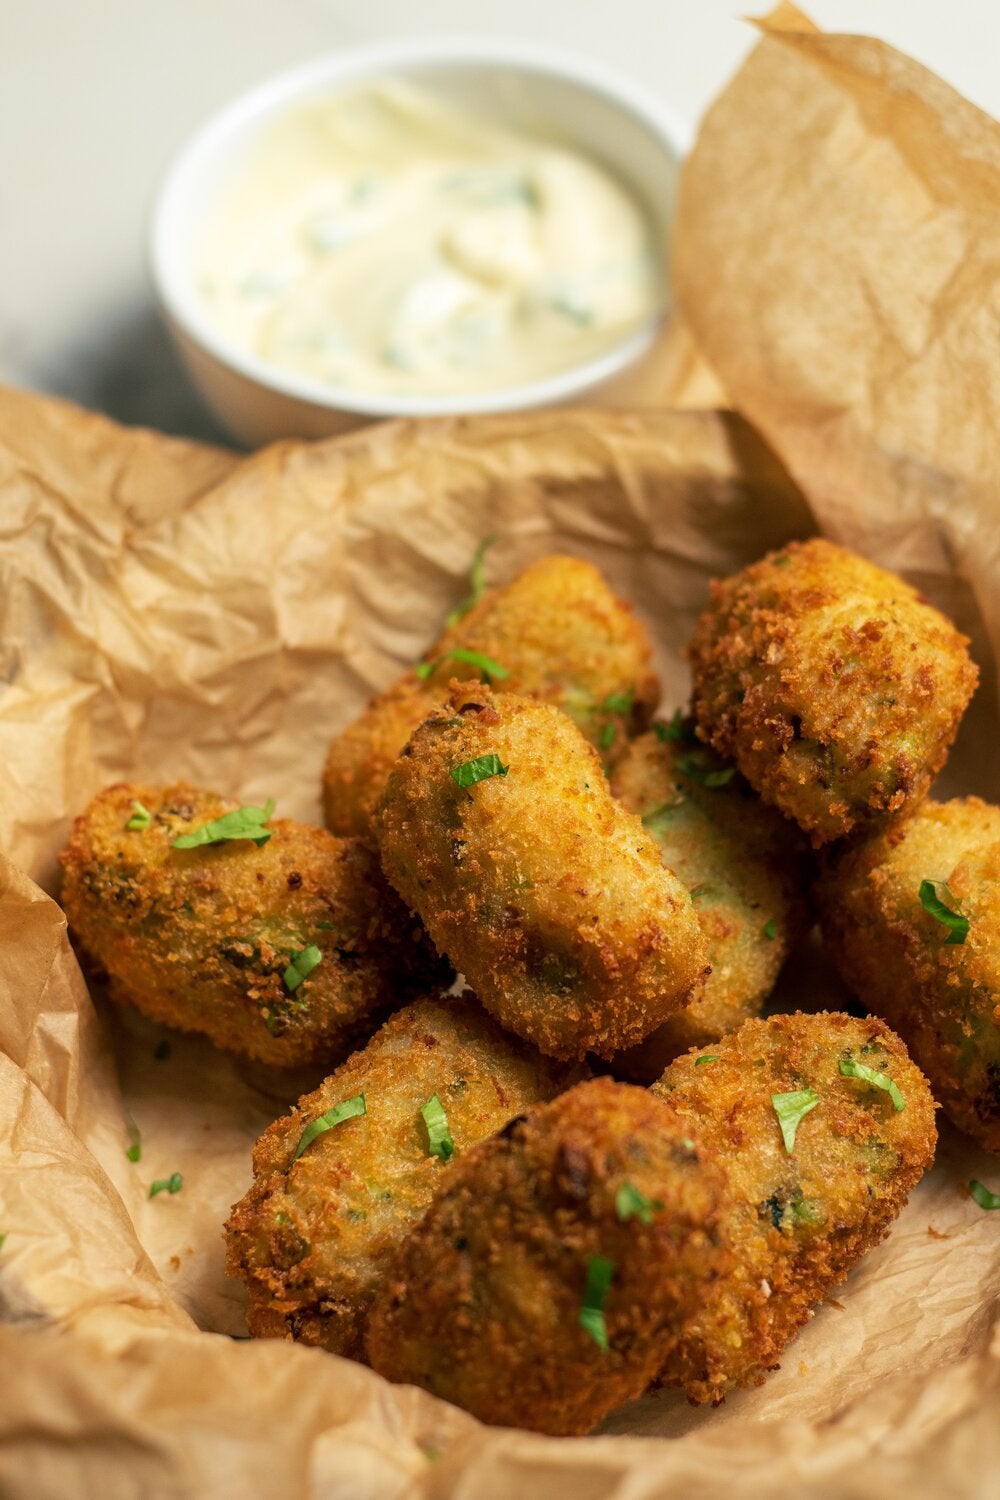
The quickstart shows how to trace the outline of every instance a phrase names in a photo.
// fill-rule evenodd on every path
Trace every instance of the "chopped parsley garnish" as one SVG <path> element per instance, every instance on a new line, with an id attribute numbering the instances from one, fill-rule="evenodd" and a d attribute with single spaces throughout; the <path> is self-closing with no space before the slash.
<path id="1" fill-rule="evenodd" d="M 842 1058 L 839 1063 L 839 1071 L 842 1076 L 855 1078 L 888 1092 L 897 1113 L 905 1108 L 905 1099 L 895 1082 L 886 1074 L 856 1062 L 850 1058 Z"/>
<path id="2" fill-rule="evenodd" d="M 306 1127 L 301 1136 L 292 1160 L 296 1162 L 312 1142 L 320 1135 L 350 1118 L 366 1114 L 366 1099 L 363 1092 L 338 1104 L 314 1120 Z"/>
<path id="3" fill-rule="evenodd" d="M 8 1237 L 8 1232 L 2 1232 L 0 1235 L 0 1249 L 2 1249 L 7 1237 Z"/>
<path id="4" fill-rule="evenodd" d="M 607 750 L 613 746 L 617 733 L 616 726 L 610 723 L 606 723 L 602 728 L 599 739 L 600 749 Z"/>
<path id="5" fill-rule="evenodd" d="M 614 1272 L 614 1262 L 600 1255 L 589 1258 L 586 1283 L 578 1321 L 602 1351 L 607 1351 L 609 1347 L 604 1312 L 604 1305 Z"/>
<path id="6" fill-rule="evenodd" d="M 989 1190 L 977 1179 L 972 1179 L 969 1184 L 970 1195 L 980 1208 L 986 1210 L 1000 1210 L 1000 1194 L 994 1193 Z"/>
<path id="7" fill-rule="evenodd" d="M 774 919 L 769 919 L 764 925 L 762 929 L 762 934 L 767 940 L 774 941 L 777 937 L 777 931 Z"/>
<path id="8" fill-rule="evenodd" d="M 607 696 L 602 705 L 604 711 L 621 715 L 627 715 L 632 709 L 634 698 L 634 689 L 630 689 L 621 693 L 614 693 Z"/>
<path id="9" fill-rule="evenodd" d="M 294 992 L 303 981 L 322 962 L 323 956 L 322 951 L 313 943 L 301 950 L 291 952 L 290 961 L 283 974 L 283 982 L 289 992 Z"/>
<path id="10" fill-rule="evenodd" d="M 700 1066 L 712 1063 L 720 1059 L 718 1054 L 707 1054 L 699 1057 L 695 1060 L 695 1066 Z"/>
<path id="11" fill-rule="evenodd" d="M 657 721 L 653 727 L 658 740 L 662 742 L 683 742 L 691 740 L 690 723 L 686 718 L 681 709 L 676 709 L 669 722 Z"/>
<path id="12" fill-rule="evenodd" d="M 713 770 L 703 767 L 691 756 L 681 756 L 677 762 L 677 768 L 682 774 L 708 788 L 716 788 L 728 784 L 735 774 L 735 768 L 731 766 Z"/>
<path id="13" fill-rule="evenodd" d="M 449 661 L 454 661 L 476 666 L 486 679 L 503 680 L 509 676 L 509 669 L 483 653 L 464 648 L 455 648 L 434 661 L 418 663 L 414 670 L 418 678 L 423 681 L 428 679 L 443 665 Z"/>
<path id="14" fill-rule="evenodd" d="M 481 781 L 497 776 L 505 777 L 510 767 L 502 765 L 498 754 L 488 754 L 476 758 L 450 770 L 450 775 L 459 787 L 467 788 Z"/>
<path id="15" fill-rule="evenodd" d="M 645 1225 L 651 1224 L 654 1212 L 662 1210 L 664 1206 L 662 1200 L 648 1198 L 631 1183 L 627 1182 L 621 1185 L 616 1194 L 615 1205 L 618 1219 L 623 1223 L 636 1216 Z"/>
<path id="16" fill-rule="evenodd" d="M 485 566 L 485 557 L 488 550 L 497 541 L 496 534 L 489 534 L 480 544 L 474 553 L 469 572 L 470 586 L 470 595 L 448 614 L 445 622 L 447 627 L 452 627 L 477 605 L 483 596 L 486 587 Z"/>
<path id="17" fill-rule="evenodd" d="M 665 803 L 658 806 L 651 811 L 642 816 L 641 821 L 645 827 L 654 828 L 660 822 L 662 818 L 672 810 L 678 804 L 674 803 Z"/>
<path id="18" fill-rule="evenodd" d="M 183 1185 L 183 1177 L 181 1173 L 175 1171 L 169 1178 L 154 1181 L 150 1186 L 148 1195 L 150 1199 L 164 1191 L 172 1195 L 180 1191 Z"/>
<path id="19" fill-rule="evenodd" d="M 940 923 L 949 929 L 944 945 L 960 945 L 964 943 L 970 927 L 969 919 L 952 908 L 958 904 L 944 881 L 925 879 L 920 882 L 918 894 L 922 907 Z M 947 905 L 938 895 L 939 889 L 952 905 Z"/>
<path id="20" fill-rule="evenodd" d="M 275 802 L 271 798 L 264 807 L 244 806 L 209 822 L 190 833 L 184 834 L 172 841 L 171 848 L 188 849 L 233 840 L 249 839 L 259 847 L 268 841 L 272 835 L 272 831 L 264 826 L 275 811 Z"/>
<path id="21" fill-rule="evenodd" d="M 803 1118 L 817 1106 L 820 1101 L 814 1090 L 809 1088 L 771 1095 L 772 1104 L 776 1113 L 787 1153 L 792 1154 L 798 1127 Z"/>
<path id="22" fill-rule="evenodd" d="M 128 1126 L 129 1144 L 125 1149 L 125 1155 L 130 1162 L 137 1163 L 141 1160 L 141 1134 L 135 1123 L 130 1121 Z"/>
<path id="23" fill-rule="evenodd" d="M 148 828 L 152 820 L 152 816 L 148 809 L 138 800 L 132 800 L 132 813 L 125 825 L 125 829 L 131 831 L 142 831 Z"/>
<path id="24" fill-rule="evenodd" d="M 438 1095 L 434 1094 L 421 1109 L 420 1113 L 427 1128 L 428 1140 L 428 1153 L 445 1161 L 449 1160 L 454 1151 L 454 1142 L 450 1132 L 446 1114 Z"/>

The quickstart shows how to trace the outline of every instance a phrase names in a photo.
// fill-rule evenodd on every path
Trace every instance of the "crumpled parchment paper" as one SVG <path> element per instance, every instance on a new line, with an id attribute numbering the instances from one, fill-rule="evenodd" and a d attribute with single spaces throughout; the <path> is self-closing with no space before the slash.
<path id="1" fill-rule="evenodd" d="M 595 1439 L 557 1440 L 489 1428 L 417 1390 L 391 1387 L 363 1367 L 286 1343 L 243 1343 L 241 1287 L 224 1279 L 221 1222 L 249 1181 L 252 1140 L 306 1083 L 219 1055 L 199 1039 L 167 1034 L 89 997 L 55 903 L 56 857 L 73 815 L 101 785 L 119 776 L 188 777 L 247 798 L 275 796 L 281 813 L 316 819 L 320 769 L 327 738 L 426 644 L 460 595 L 473 549 L 491 531 L 490 575 L 501 580 L 538 555 L 561 548 L 593 560 L 642 613 L 657 641 L 667 710 L 687 695 L 682 647 L 713 577 L 818 527 L 907 573 L 970 631 L 985 679 L 940 789 L 998 796 L 996 676 L 1000 621 L 996 582 L 996 388 L 985 365 L 959 405 L 951 381 L 989 322 L 989 171 L 1000 131 L 923 70 L 874 42 L 820 36 L 786 10 L 709 117 L 684 179 L 677 251 L 685 336 L 678 386 L 708 388 L 702 358 L 772 446 L 732 412 L 570 412 L 378 427 L 327 444 L 276 446 L 248 460 L 135 431 L 40 397 L 0 391 L 0 1222 L 1 1494 L 14 1497 L 308 1496 L 323 1500 L 642 1500 L 682 1494 L 688 1500 L 987 1499 L 1000 1475 L 1000 1238 L 995 1220 L 960 1191 L 972 1175 L 1000 1187 L 1000 1165 L 944 1126 L 938 1161 L 891 1234 L 798 1338 L 766 1385 L 705 1411 L 664 1392 L 613 1415 Z M 949 287 L 941 266 L 931 334 L 925 294 L 897 297 L 895 326 L 871 289 L 921 226 L 926 261 L 949 227 L 966 245 Z M 781 982 L 784 1003 L 809 1003 L 831 986 L 821 957 L 806 947 Z M 912 200 L 914 165 L 934 130 L 938 181 L 962 180 L 952 201 Z M 820 315 L 838 277 L 852 335 Z M 183 1190 L 148 1200 L 148 1183 L 179 1170 Z M 125 1158 L 133 1123 L 142 1135 L 140 1163 Z M 879 161 L 878 220 L 867 172 Z"/>
<path id="2" fill-rule="evenodd" d="M 762 23 L 764 38 L 734 81 L 709 110 L 682 176 L 674 264 L 677 299 L 691 335 L 740 412 L 764 435 L 810 498 L 827 534 L 861 548 L 915 579 L 955 574 L 960 619 L 973 602 L 997 636 L 1000 612 L 1000 125 L 923 67 L 874 38 L 823 34 L 787 2 Z"/>

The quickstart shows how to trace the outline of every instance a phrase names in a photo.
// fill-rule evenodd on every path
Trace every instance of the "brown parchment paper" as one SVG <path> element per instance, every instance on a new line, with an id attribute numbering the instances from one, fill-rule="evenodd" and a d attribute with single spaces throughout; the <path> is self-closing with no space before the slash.
<path id="1" fill-rule="evenodd" d="M 783 288 L 825 235 L 810 176 L 813 156 L 831 148 L 810 111 L 821 91 L 809 30 L 799 29 L 767 37 L 710 117 L 685 179 L 679 240 L 685 325 L 677 387 L 708 389 L 702 358 L 767 432 L 783 463 L 739 415 L 719 412 L 585 412 L 377 427 L 331 443 L 277 446 L 247 460 L 121 428 L 57 402 L 0 390 L 0 1188 L 0 1495 L 19 1497 L 253 1496 L 428 1500 L 689 1500 L 877 1500 L 988 1500 L 1000 1475 L 1000 1239 L 995 1222 L 959 1191 L 971 1175 L 1000 1186 L 998 1164 L 945 1127 L 937 1162 L 891 1234 L 798 1338 L 766 1385 L 705 1412 L 666 1392 L 613 1415 L 594 1439 L 556 1440 L 489 1429 L 420 1391 L 390 1387 L 365 1368 L 286 1343 L 244 1343 L 240 1288 L 224 1278 L 220 1223 L 249 1180 L 249 1148 L 261 1129 L 311 1079 L 276 1077 L 176 1035 L 158 1061 L 162 1031 L 88 996 L 54 900 L 56 856 L 74 812 L 115 776 L 187 776 L 246 797 L 276 796 L 282 813 L 317 818 L 319 771 L 328 737 L 425 645 L 463 589 L 469 557 L 485 533 L 499 533 L 489 566 L 497 579 L 556 547 L 592 559 L 643 614 L 657 641 L 668 709 L 688 691 L 680 649 L 704 600 L 708 579 L 819 527 L 906 572 L 970 631 L 985 679 L 941 789 L 997 795 L 999 604 L 988 549 L 996 512 L 966 455 L 989 444 L 984 373 L 977 400 L 955 411 L 944 365 L 919 384 L 922 421 L 898 426 L 913 446 L 892 450 L 872 404 L 847 385 L 838 407 L 812 406 L 809 362 L 785 357 L 799 330 Z M 842 146 L 837 189 L 889 141 L 901 161 L 879 183 L 885 214 L 909 196 L 910 139 L 889 101 L 902 89 L 924 121 L 940 117 L 943 150 L 971 163 L 981 136 L 961 128 L 968 107 L 912 63 L 882 50 L 860 106 L 848 84 L 875 44 L 830 38 L 820 82 L 837 79 L 823 124 Z M 728 257 L 749 264 L 765 239 L 750 197 L 716 241 L 711 198 L 743 190 L 729 178 L 718 132 L 783 177 L 788 213 L 768 289 L 730 274 Z M 838 998 L 821 955 L 806 945 L 781 981 L 784 1005 Z M 714 324 L 772 340 L 754 405 L 744 367 Z M 857 356 L 866 359 L 884 333 L 872 299 Z M 708 286 L 696 289 L 686 240 L 700 234 Z M 150 1180 L 183 1171 L 183 1191 L 147 1200 Z M 141 1162 L 124 1157 L 132 1120 L 142 1132 Z M 776 132 L 767 100 L 796 98 Z M 857 264 L 869 231 L 858 184 Z M 702 311 L 719 284 L 729 289 L 726 310 Z M 974 319 L 975 301 L 956 294 L 955 317 Z M 957 339 L 942 305 L 935 340 Z M 881 487 L 851 486 L 843 476 L 872 472 Z M 795 441 L 819 428 L 808 464 Z M 770 293 L 786 315 L 768 325 Z M 853 287 L 849 255 L 838 273 Z"/>
<path id="2" fill-rule="evenodd" d="M 781 4 L 761 26 L 765 38 L 707 115 L 681 178 L 674 264 L 677 299 L 689 332 L 737 407 L 763 433 L 809 496 L 830 536 L 850 541 L 915 577 L 952 572 L 965 582 L 995 633 L 1000 597 L 1000 125 L 916 62 L 873 38 L 822 34 L 794 5 Z"/>
<path id="3" fill-rule="evenodd" d="M 957 1184 L 992 1167 L 951 1136 L 893 1236 L 803 1334 L 766 1387 L 697 1413 L 672 1395 L 649 1398 L 610 1419 L 606 1437 L 572 1444 L 492 1432 L 420 1392 L 391 1389 L 364 1368 L 290 1345 L 245 1345 L 221 1336 L 243 1332 L 240 1288 L 224 1279 L 220 1222 L 248 1181 L 251 1141 L 308 1079 L 280 1079 L 221 1055 L 196 1038 L 171 1037 L 169 1058 L 157 1060 L 158 1029 L 102 1008 L 100 1022 L 71 956 L 60 911 L 28 876 L 51 888 L 55 855 L 73 813 L 109 776 L 183 774 L 248 795 L 278 795 L 283 810 L 317 817 L 317 779 L 328 735 L 424 644 L 461 590 L 470 553 L 487 529 L 500 534 L 490 564 L 499 578 L 556 546 L 594 559 L 643 612 L 657 638 L 668 705 L 687 691 L 680 649 L 703 602 L 708 578 L 815 527 L 809 506 L 762 443 L 736 415 L 586 413 L 386 427 L 328 444 L 276 447 L 235 468 L 196 453 L 185 498 L 181 472 L 166 519 L 130 526 L 120 496 L 144 488 L 136 437 L 105 425 L 96 451 L 77 441 L 94 420 L 56 403 L 0 395 L 0 434 L 17 413 L 18 444 L 4 450 L 7 495 L 21 495 L 20 521 L 0 544 L 4 634 L 18 649 L 0 711 L 0 809 L 7 852 L 0 894 L 0 1223 L 8 1235 L 0 1255 L 1 1340 L 11 1372 L 0 1408 L 0 1486 L 5 1494 L 422 1496 L 589 1495 L 719 1494 L 874 1494 L 888 1471 L 940 1478 L 949 1443 L 986 1445 L 987 1392 L 1000 1377 L 988 1350 L 1000 1268 L 995 1230 Z M 785 983 L 786 1001 L 815 1000 L 826 975 L 808 951 Z M 182 1169 L 184 1190 L 148 1201 L 148 1182 Z M 121 478 L 119 502 L 96 493 L 95 468 Z M 125 1160 L 130 1119 L 142 1132 L 142 1162 Z M 974 785 L 978 735 L 959 754 Z"/>

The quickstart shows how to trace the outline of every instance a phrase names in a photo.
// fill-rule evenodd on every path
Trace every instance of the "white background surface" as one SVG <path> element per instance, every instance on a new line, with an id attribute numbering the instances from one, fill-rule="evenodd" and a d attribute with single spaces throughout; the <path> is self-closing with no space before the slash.
<path id="1" fill-rule="evenodd" d="M 392 36 L 462 32 L 517 36 L 595 55 L 653 87 L 691 126 L 738 65 L 755 36 L 733 0 L 345 0 L 0 0 L 0 381 L 63 394 L 127 420 L 203 437 L 221 437 L 199 406 L 160 330 L 144 265 L 145 218 L 156 184 L 174 151 L 207 114 L 261 78 L 324 51 Z M 826 29 L 878 34 L 930 66 L 983 108 L 1000 117 L 1000 0 L 815 0 L 805 8 Z"/>

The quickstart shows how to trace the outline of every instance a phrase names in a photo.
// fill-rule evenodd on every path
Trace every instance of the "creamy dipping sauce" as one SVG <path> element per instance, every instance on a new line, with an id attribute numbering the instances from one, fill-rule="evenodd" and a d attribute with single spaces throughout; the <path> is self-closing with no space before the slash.
<path id="1" fill-rule="evenodd" d="M 544 378 L 605 352 L 660 312 L 665 301 L 663 255 L 643 206 L 601 166 L 574 150 L 497 126 L 407 85 L 387 81 L 298 107 L 267 126 L 215 206 L 199 249 L 196 279 L 207 315 L 232 342 L 274 365 L 317 381 L 375 394 L 437 396 L 500 389 Z"/>

